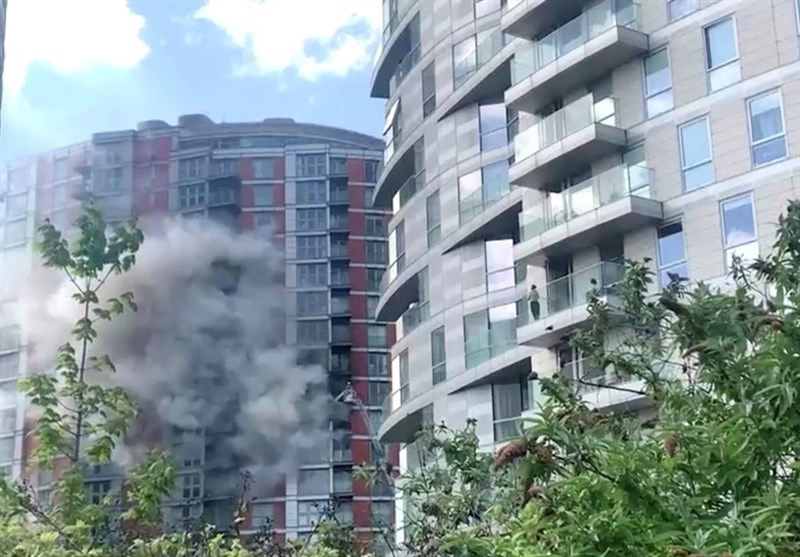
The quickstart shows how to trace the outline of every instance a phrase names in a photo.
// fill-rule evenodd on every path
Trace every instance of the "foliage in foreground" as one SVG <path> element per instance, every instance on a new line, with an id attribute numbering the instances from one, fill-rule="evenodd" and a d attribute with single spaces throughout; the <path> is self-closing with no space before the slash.
<path id="1" fill-rule="evenodd" d="M 644 263 L 630 262 L 622 285 L 610 297 L 591 299 L 592 325 L 571 338 L 590 369 L 606 369 L 608 381 L 584 380 L 569 385 L 562 377 L 536 378 L 545 397 L 539 415 L 528 420 L 520 437 L 493 455 L 481 453 L 473 422 L 460 432 L 437 426 L 423 431 L 416 445 L 421 464 L 405 473 L 396 486 L 407 504 L 405 541 L 394 554 L 418 557 L 583 557 L 588 556 L 741 557 L 800 555 L 800 403 L 800 326 L 797 309 L 800 299 L 800 204 L 792 203 L 781 222 L 772 254 L 747 266 L 734 265 L 735 290 L 721 294 L 701 285 L 690 288 L 676 280 L 658 295 L 652 295 L 653 276 Z M 80 469 L 81 462 L 102 462 L 130 419 L 130 405 L 122 392 L 88 405 L 88 386 L 72 385 L 70 393 L 58 392 L 69 385 L 69 376 L 54 384 L 37 378 L 24 386 L 39 406 L 54 411 L 51 420 L 74 432 L 78 420 L 62 416 L 57 408 L 64 396 L 85 410 L 97 448 L 75 449 L 68 435 L 40 429 L 40 463 L 47 466 L 58 454 L 81 455 L 59 482 L 59 494 L 50 510 L 40 510 L 22 488 L 0 483 L 0 556 L 76 556 L 357 557 L 361 552 L 350 529 L 331 520 L 320 520 L 316 543 L 282 549 L 266 534 L 248 545 L 234 535 L 214 532 L 202 526 L 186 532 L 163 533 L 157 503 L 170 491 L 173 474 L 166 454 L 154 453 L 131 476 L 126 493 L 136 494 L 123 505 L 138 528 L 104 528 L 112 519 L 112 500 L 93 506 L 86 501 Z M 593 412 L 580 394 L 592 391 L 629 400 L 614 413 Z M 630 401 L 646 397 L 653 403 L 647 412 L 631 413 Z M 73 248 L 73 257 L 98 256 L 102 250 Z M 120 418 L 110 431 L 97 416 Z M 82 372 L 65 359 L 67 371 L 82 380 Z M 62 241 L 45 226 L 43 240 Z M 100 226 L 99 215 L 88 214 L 93 226 Z M 131 298 L 122 308 L 136 309 Z M 73 269 L 61 259 L 60 269 Z"/>

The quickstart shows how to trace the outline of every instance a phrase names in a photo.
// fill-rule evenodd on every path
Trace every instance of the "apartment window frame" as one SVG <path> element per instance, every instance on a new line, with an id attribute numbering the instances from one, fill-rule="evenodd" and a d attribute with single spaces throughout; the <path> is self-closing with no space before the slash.
<path id="1" fill-rule="evenodd" d="M 722 244 L 726 271 L 730 271 L 734 257 L 739 256 L 745 263 L 752 261 L 759 256 L 759 235 L 754 196 L 752 190 L 744 193 L 735 195 L 724 199 L 719 202 L 720 218 L 720 223 L 722 235 Z M 749 204 L 751 224 L 752 224 L 752 237 L 736 242 L 729 241 L 728 234 L 728 221 L 726 218 L 726 205 L 730 205 L 746 199 Z M 753 250 L 749 253 L 741 253 L 746 250 Z"/>
<path id="2" fill-rule="evenodd" d="M 709 114 L 695 118 L 678 126 L 678 134 L 681 165 L 682 184 L 684 192 L 688 192 L 703 188 L 715 182 L 714 155 L 710 119 Z M 705 121 L 705 131 L 709 155 L 707 159 L 687 165 L 684 147 L 684 135 L 683 131 L 700 122 Z M 699 183 L 690 187 L 687 186 L 687 173 L 697 169 L 705 165 L 709 165 L 710 169 L 710 178 L 707 182 Z"/>
<path id="3" fill-rule="evenodd" d="M 325 180 L 304 180 L 295 182 L 295 204 L 300 205 L 324 205 L 327 201 L 327 185 Z"/>
<path id="4" fill-rule="evenodd" d="M 178 204 L 180 209 L 187 209 L 200 207 L 206 204 L 206 187 L 204 183 L 193 183 L 178 186 Z"/>
<path id="5" fill-rule="evenodd" d="M 313 500 L 301 500 L 297 501 L 297 523 L 299 529 L 312 529 L 316 523 L 323 519 L 322 511 L 327 507 L 328 500 L 318 498 Z"/>
<path id="6" fill-rule="evenodd" d="M 685 237 L 685 230 L 683 218 L 680 217 L 664 223 L 657 228 L 656 256 L 657 256 L 659 284 L 664 288 L 670 283 L 664 280 L 666 273 L 671 272 L 675 269 L 683 268 L 685 275 L 680 278 L 688 279 L 689 275 L 686 238 Z M 676 225 L 680 226 L 683 257 L 673 260 L 665 263 L 661 247 L 661 231 Z"/>
<path id="7" fill-rule="evenodd" d="M 478 42 L 477 35 L 471 35 L 456 43 L 452 47 L 453 79 L 453 88 L 455 90 L 462 86 L 470 76 L 474 74 L 478 66 L 478 49 L 477 51 Z M 465 50 L 463 54 L 457 58 L 456 53 L 457 49 L 469 41 L 471 41 L 471 49 Z M 470 59 L 472 63 L 468 65 L 467 69 L 459 73 L 461 63 Z"/>
<path id="8" fill-rule="evenodd" d="M 25 218 L 27 214 L 28 200 L 28 190 L 16 193 L 10 193 L 6 195 L 5 202 L 5 221 L 8 222 L 14 220 Z M 65 186 L 58 186 L 61 188 L 65 188 Z M 55 186 L 52 191 L 55 191 Z"/>
<path id="9" fill-rule="evenodd" d="M 515 435 L 508 435 L 508 424 L 516 426 L 524 413 L 531 409 L 531 384 L 525 377 L 519 377 L 517 381 L 509 381 L 501 383 L 495 383 L 491 384 L 493 437 L 495 443 L 500 443 L 512 439 Z M 500 401 L 504 396 L 502 412 L 498 412 Z M 519 405 L 519 412 L 514 408 L 509 407 Z M 503 415 L 498 418 L 498 413 Z"/>
<path id="10" fill-rule="evenodd" d="M 390 394 L 391 390 L 389 382 L 384 380 L 380 381 L 368 381 L 367 406 L 380 408 L 386 399 Z"/>
<path id="11" fill-rule="evenodd" d="M 367 279 L 367 292 L 372 292 L 376 293 L 380 292 L 381 284 L 383 276 L 384 270 L 382 269 L 368 268 L 366 269 Z"/>
<path id="12" fill-rule="evenodd" d="M 478 105 L 478 118 L 479 148 L 481 152 L 488 152 L 508 146 L 509 140 L 508 128 L 510 124 L 508 110 L 504 103 L 484 103 Z M 491 111 L 500 109 L 501 108 L 504 116 L 502 125 L 493 127 L 489 125 L 493 123 Z M 494 139 L 495 136 L 502 136 L 503 140 L 502 143 Z"/>
<path id="13" fill-rule="evenodd" d="M 371 265 L 377 265 L 386 266 L 388 263 L 388 242 L 384 240 L 365 240 L 366 264 Z"/>
<path id="14" fill-rule="evenodd" d="M 374 377 L 387 378 L 390 376 L 389 369 L 389 363 L 388 354 L 384 352 L 368 352 L 368 377 Z"/>
<path id="15" fill-rule="evenodd" d="M 326 209 L 322 207 L 317 207 L 313 208 L 299 208 L 295 210 L 295 229 L 298 231 L 325 231 L 328 227 L 328 213 Z"/>
<path id="16" fill-rule="evenodd" d="M 367 325 L 367 344 L 368 348 L 385 349 L 387 348 L 388 336 L 387 326 L 383 324 L 371 323 Z M 381 331 L 380 335 L 376 335 L 378 330 Z M 379 336 L 382 338 L 377 338 Z"/>
<path id="17" fill-rule="evenodd" d="M 447 379 L 446 354 L 446 341 L 444 324 L 431 332 L 430 336 L 431 356 L 431 362 L 432 384 L 436 385 L 443 382 Z"/>
<path id="18" fill-rule="evenodd" d="M 178 163 L 178 172 L 180 180 L 199 180 L 207 177 L 208 165 L 208 157 L 204 156 L 194 156 L 180 159 Z"/>
<path id="19" fill-rule="evenodd" d="M 318 177 L 327 175 L 327 153 L 309 153 L 297 154 L 295 158 L 296 177 Z"/>
<path id="20" fill-rule="evenodd" d="M 325 319 L 313 319 L 315 320 L 296 321 L 296 338 L 298 345 L 315 345 L 328 344 L 329 340 L 329 321 Z"/>
<path id="21" fill-rule="evenodd" d="M 671 69 L 671 58 L 668 45 L 649 54 L 643 58 L 642 64 L 645 99 L 647 117 L 651 118 L 667 112 L 674 109 L 674 104 L 673 87 Z M 648 61 L 661 54 L 665 54 L 667 63 L 666 70 L 666 74 L 668 78 L 668 85 L 660 89 L 652 91 L 648 91 Z M 669 98 L 669 108 L 655 109 L 659 100 L 666 98 L 667 93 Z M 651 109 L 651 100 L 653 107 Z M 662 106 L 666 107 L 667 103 Z"/>
<path id="22" fill-rule="evenodd" d="M 253 160 L 253 177 L 257 180 L 270 180 L 275 179 L 275 165 L 276 157 L 258 157 Z"/>
<path id="23" fill-rule="evenodd" d="M 382 238 L 386 238 L 386 230 L 384 217 L 382 215 L 372 214 L 366 214 L 365 217 L 366 222 L 365 227 L 365 236 L 369 237 Z"/>
<path id="24" fill-rule="evenodd" d="M 298 497 L 315 497 L 328 496 L 331 491 L 330 468 L 323 468 L 321 469 L 302 469 L 297 471 L 297 493 Z"/>
<path id="25" fill-rule="evenodd" d="M 735 15 L 730 14 L 714 21 L 708 24 L 703 27 L 703 36 L 705 63 L 707 79 L 707 84 L 709 93 L 715 92 L 721 90 L 741 81 L 740 50 L 738 36 L 738 28 Z M 711 44 L 710 37 L 710 31 L 716 27 L 726 24 L 727 22 L 731 22 L 733 34 L 733 44 L 735 51 L 735 56 L 716 65 L 712 66 L 712 53 L 710 49 Z M 726 70 L 732 68 L 736 63 L 736 78 L 734 79 L 727 77 L 718 84 L 713 84 L 714 74 L 719 75 L 722 73 L 718 70 Z"/>
<path id="26" fill-rule="evenodd" d="M 328 290 L 320 290 L 316 291 L 300 291 L 296 292 L 296 308 L 297 316 L 302 317 L 314 317 L 323 316 L 328 314 Z"/>
<path id="27" fill-rule="evenodd" d="M 426 217 L 427 239 L 427 247 L 431 248 L 438 244 L 441 240 L 441 216 L 440 191 L 438 189 L 426 198 Z M 436 221 L 432 224 L 432 218 Z"/>
<path id="28" fill-rule="evenodd" d="M 275 508 L 273 502 L 265 501 L 255 501 L 251 503 L 251 522 L 256 528 L 269 524 L 271 524 L 274 519 Z"/>
<path id="29" fill-rule="evenodd" d="M 676 21 L 685 17 L 695 12 L 699 9 L 699 0 L 668 0 L 667 5 L 668 17 L 670 22 Z M 676 14 L 673 9 L 673 6 L 677 6 L 682 9 Z M 684 7 L 685 5 L 690 7 L 688 9 Z"/>
<path id="30" fill-rule="evenodd" d="M 426 118 L 436 110 L 436 73 L 435 60 L 433 60 L 422 70 L 421 79 L 423 118 Z M 426 91 L 429 87 L 432 91 Z"/>
<path id="31" fill-rule="evenodd" d="M 377 183 L 379 172 L 380 165 L 380 161 L 375 159 L 365 159 L 364 163 L 365 165 L 365 182 L 371 184 Z"/>
<path id="32" fill-rule="evenodd" d="M 789 155 L 786 128 L 786 122 L 782 91 L 779 87 L 761 93 L 747 99 L 748 134 L 751 162 L 754 169 L 769 165 L 786 159 Z M 776 95 L 778 99 L 778 106 L 780 113 L 781 133 L 764 138 L 755 141 L 753 135 L 754 131 L 752 106 L 754 102 L 773 95 Z M 757 148 L 771 143 L 780 138 L 783 146 L 783 155 L 779 157 L 763 162 L 757 164 L 755 152 Z"/>
<path id="33" fill-rule="evenodd" d="M 295 251 L 297 259 L 306 260 L 323 259 L 328 256 L 328 237 L 325 235 L 310 235 L 306 236 L 297 236 L 296 239 Z"/>
<path id="34" fill-rule="evenodd" d="M 347 157 L 343 156 L 329 156 L 329 175 L 346 176 L 348 175 L 347 164 Z"/>

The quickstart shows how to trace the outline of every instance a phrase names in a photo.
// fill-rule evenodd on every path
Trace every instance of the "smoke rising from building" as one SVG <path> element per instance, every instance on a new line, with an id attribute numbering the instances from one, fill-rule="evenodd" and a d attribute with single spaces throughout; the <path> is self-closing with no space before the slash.
<path id="1" fill-rule="evenodd" d="M 328 437 L 329 398 L 325 370 L 319 365 L 298 365 L 296 349 L 286 345 L 284 270 L 282 254 L 268 242 L 251 235 L 239 235 L 209 221 L 165 220 L 141 223 L 146 237 L 132 271 L 111 277 L 99 293 L 102 300 L 130 290 L 139 309 L 98 323 L 99 337 L 92 347 L 93 354 L 108 354 L 117 366 L 112 381 L 132 394 L 143 408 L 155 409 L 167 438 L 171 431 L 205 429 L 205 445 L 213 444 L 215 458 L 243 457 L 242 461 L 268 472 L 270 482 L 297 465 L 303 454 L 318 447 Z M 27 298 L 29 339 L 33 344 L 33 369 L 49 365 L 58 345 L 66 341 L 80 309 L 70 296 L 74 289 L 57 271 L 37 270 L 32 278 Z"/>

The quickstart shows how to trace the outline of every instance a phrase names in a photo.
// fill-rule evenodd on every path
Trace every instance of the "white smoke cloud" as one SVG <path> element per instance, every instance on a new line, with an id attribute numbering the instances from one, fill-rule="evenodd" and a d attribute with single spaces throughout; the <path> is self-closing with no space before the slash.
<path id="1" fill-rule="evenodd" d="M 155 409 L 167 434 L 172 426 L 184 429 L 206 428 L 206 445 L 213 436 L 216 455 L 240 455 L 274 481 L 298 463 L 304 453 L 314 450 L 327 437 L 330 401 L 323 367 L 297 364 L 297 351 L 285 344 L 284 301 L 284 263 L 278 250 L 259 237 L 235 234 L 208 221 L 171 220 L 144 224 L 145 239 L 132 271 L 111 277 L 101 290 L 101 300 L 130 291 L 140 309 L 97 324 L 99 335 L 91 350 L 96 354 L 108 354 L 117 366 L 112 381 L 130 392 L 143 407 Z M 32 355 L 35 368 L 49 365 L 58 345 L 66 341 L 80 308 L 70 297 L 75 288 L 58 273 L 38 271 L 31 281 L 27 299 L 29 340 L 33 343 Z"/>

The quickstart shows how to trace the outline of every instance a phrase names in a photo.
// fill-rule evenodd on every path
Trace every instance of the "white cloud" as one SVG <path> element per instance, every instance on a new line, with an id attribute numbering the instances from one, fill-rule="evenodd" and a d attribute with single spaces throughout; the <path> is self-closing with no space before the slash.
<path id="1" fill-rule="evenodd" d="M 36 63 L 43 64 L 63 75 L 96 67 L 134 68 L 151 50 L 140 34 L 145 25 L 145 19 L 132 11 L 124 0 L 22 0 L 11 2 L 8 8 L 5 49 L 4 87 L 13 99 L 24 86 L 30 66 Z"/>
<path id="2" fill-rule="evenodd" d="M 224 31 L 236 46 L 246 52 L 248 63 L 246 68 L 238 68 L 238 73 L 259 74 L 277 73 L 293 68 L 303 78 L 313 80 L 324 74 L 342 76 L 353 70 L 361 69 L 371 61 L 371 51 L 380 35 L 381 23 L 381 2 L 377 0 L 209 0 L 195 14 L 195 18 L 211 22 Z M 308 43 L 315 43 L 320 53 L 315 55 L 307 50 Z"/>

